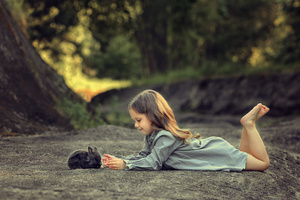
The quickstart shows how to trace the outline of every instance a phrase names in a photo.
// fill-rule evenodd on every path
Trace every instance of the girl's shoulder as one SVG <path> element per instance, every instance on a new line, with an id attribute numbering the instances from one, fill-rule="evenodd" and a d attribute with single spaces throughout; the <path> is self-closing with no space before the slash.
<path id="1" fill-rule="evenodd" d="M 166 130 L 156 130 L 150 135 L 146 136 L 146 142 L 147 140 L 148 144 L 150 144 L 154 142 L 154 143 L 159 140 L 162 140 L 170 142 L 172 141 L 176 142 L 174 141 L 182 141 L 182 140 L 176 137 L 170 132 Z"/>
<path id="2" fill-rule="evenodd" d="M 171 132 L 164 130 L 156 130 L 153 134 L 146 136 L 146 142 L 147 146 L 151 149 L 158 144 L 159 145 L 166 146 L 164 147 L 173 146 L 171 147 L 175 149 L 177 148 L 183 144 L 183 141 L 180 139 L 174 136 Z"/>
<path id="3" fill-rule="evenodd" d="M 157 130 L 157 136 L 159 137 L 163 136 L 174 137 L 175 139 L 175 137 L 170 131 L 164 130 Z"/>
<path id="4" fill-rule="evenodd" d="M 153 142 L 151 141 L 155 141 L 161 138 L 164 138 L 175 139 L 175 135 L 174 137 L 173 134 L 170 132 L 166 130 L 156 130 L 151 134 L 146 136 L 146 139 L 149 143 L 149 141 Z"/>
<path id="5" fill-rule="evenodd" d="M 166 140 L 169 141 L 181 141 L 179 142 L 183 141 L 181 139 L 174 136 L 170 131 L 164 130 L 157 130 L 157 132 L 155 136 L 154 141 L 156 141 L 160 139 Z"/>

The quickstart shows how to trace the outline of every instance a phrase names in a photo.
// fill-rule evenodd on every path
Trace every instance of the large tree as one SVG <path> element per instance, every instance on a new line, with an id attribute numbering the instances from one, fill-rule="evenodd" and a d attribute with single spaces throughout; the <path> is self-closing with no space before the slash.
<path id="1" fill-rule="evenodd" d="M 56 102 L 64 97 L 72 99 L 75 101 L 80 101 L 79 97 L 72 92 L 65 84 L 63 79 L 49 66 L 42 60 L 16 23 L 9 11 L 6 4 L 5 0 L 0 0 L 0 35 L 1 39 L 0 44 L 0 111 L 0 134 L 28 133 L 32 134 L 45 131 L 50 130 L 54 127 L 61 129 L 67 129 L 71 128 L 69 120 L 64 117 L 56 107 Z"/>

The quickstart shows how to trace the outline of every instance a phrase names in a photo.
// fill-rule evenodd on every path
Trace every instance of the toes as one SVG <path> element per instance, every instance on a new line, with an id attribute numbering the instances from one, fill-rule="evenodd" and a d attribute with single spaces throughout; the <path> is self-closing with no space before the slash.
<path id="1" fill-rule="evenodd" d="M 266 106 L 263 105 L 262 107 L 265 112 L 268 112 L 270 109 Z"/>
<path id="2" fill-rule="evenodd" d="M 258 103 L 257 106 L 261 108 L 263 106 L 262 103 Z"/>

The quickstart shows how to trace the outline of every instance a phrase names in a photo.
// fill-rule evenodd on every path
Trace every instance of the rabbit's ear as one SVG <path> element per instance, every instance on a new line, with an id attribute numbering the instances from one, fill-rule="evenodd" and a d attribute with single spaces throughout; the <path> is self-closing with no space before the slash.
<path id="1" fill-rule="evenodd" d="M 94 152 L 97 152 L 97 148 L 95 146 L 94 148 Z"/>
<path id="2" fill-rule="evenodd" d="M 93 152 L 93 149 L 90 147 L 88 147 L 88 152 L 91 153 Z"/>

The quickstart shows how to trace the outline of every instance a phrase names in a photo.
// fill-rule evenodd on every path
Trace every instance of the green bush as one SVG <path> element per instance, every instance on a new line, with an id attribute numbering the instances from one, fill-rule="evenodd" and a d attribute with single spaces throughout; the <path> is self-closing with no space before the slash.
<path id="1" fill-rule="evenodd" d="M 105 124 L 100 115 L 100 108 L 94 117 L 90 112 L 88 112 L 86 108 L 87 104 L 85 102 L 79 103 L 81 102 L 75 102 L 75 103 L 70 100 L 66 98 L 64 98 L 57 102 L 56 108 L 62 113 L 62 115 L 69 119 L 70 119 L 70 123 L 73 127 L 75 129 L 84 129 L 94 127 Z"/>
<path id="2" fill-rule="evenodd" d="M 94 57 L 96 69 L 98 73 L 97 74 L 98 77 L 109 77 L 113 79 L 129 79 L 134 77 L 138 77 L 142 75 L 141 58 L 140 53 L 136 44 L 132 42 L 125 36 L 119 35 L 112 39 L 104 52 Z"/>

